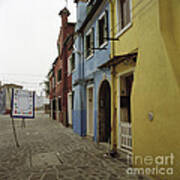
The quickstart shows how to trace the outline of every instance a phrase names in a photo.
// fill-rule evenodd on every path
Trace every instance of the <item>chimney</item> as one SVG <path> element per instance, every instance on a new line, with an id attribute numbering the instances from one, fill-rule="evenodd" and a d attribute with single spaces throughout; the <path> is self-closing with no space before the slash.
<path id="1" fill-rule="evenodd" d="M 65 8 L 60 11 L 59 14 L 61 16 L 62 22 L 62 26 L 66 25 L 68 21 L 68 17 L 70 14 L 69 10 L 65 7 Z"/>

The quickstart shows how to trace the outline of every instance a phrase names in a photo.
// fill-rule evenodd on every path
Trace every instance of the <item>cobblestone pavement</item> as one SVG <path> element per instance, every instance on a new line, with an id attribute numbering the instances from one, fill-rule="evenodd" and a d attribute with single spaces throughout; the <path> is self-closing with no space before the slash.
<path id="1" fill-rule="evenodd" d="M 15 120 L 17 135 L 20 146 L 18 149 L 15 145 L 10 116 L 0 116 L 0 180 L 68 180 L 72 179 L 77 180 L 96 180 L 100 179 L 105 180 L 131 180 L 146 179 L 138 176 L 127 175 L 126 171 L 127 167 L 122 157 L 116 158 L 105 157 L 104 155 L 107 151 L 104 145 L 99 145 L 86 138 L 79 137 L 78 135 L 74 134 L 71 128 L 65 128 L 59 123 L 49 119 L 45 114 L 39 114 L 35 120 L 26 120 L 26 128 L 21 128 L 21 120 Z"/>

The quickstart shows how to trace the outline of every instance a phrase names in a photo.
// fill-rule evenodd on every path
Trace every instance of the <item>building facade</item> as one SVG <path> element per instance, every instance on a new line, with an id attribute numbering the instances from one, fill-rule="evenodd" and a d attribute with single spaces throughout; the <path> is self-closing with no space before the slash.
<path id="1" fill-rule="evenodd" d="M 49 99 L 50 103 L 49 101 L 50 105 L 50 115 L 51 119 L 55 120 L 57 119 L 56 110 L 56 95 L 55 90 L 56 84 L 55 86 L 56 82 L 55 76 L 54 73 L 55 75 L 54 70 L 54 63 L 57 61 L 58 57 L 54 60 L 52 67 L 49 72 L 48 74 L 49 84 Z"/>
<path id="2" fill-rule="evenodd" d="M 110 141 L 111 123 L 111 96 L 110 73 L 110 69 L 105 69 L 101 70 L 99 67 L 110 59 L 110 43 L 109 39 L 110 25 L 109 27 L 110 20 L 109 9 L 109 5 L 108 1 L 76 1 L 77 5 L 77 22 L 81 22 L 79 23 L 76 28 L 77 35 L 75 43 L 75 51 L 77 67 L 73 73 L 73 80 L 72 82 L 74 94 L 74 104 L 73 115 L 74 131 L 82 136 L 88 136 L 93 137 L 94 140 L 98 142 L 106 142 Z M 83 12 L 85 14 L 82 16 Z"/>
<path id="3" fill-rule="evenodd" d="M 180 9 L 180 5 L 178 0 L 174 0 L 170 1 L 166 0 L 149 1 L 127 0 L 113 0 L 110 5 L 111 7 L 111 36 L 119 41 L 112 41 L 111 46 L 111 60 L 100 68 L 107 68 L 111 69 L 112 99 L 111 103 L 112 109 L 111 119 L 112 121 L 112 142 L 114 149 L 118 148 L 130 154 L 134 157 L 139 155 L 143 158 L 149 156 L 153 159 L 159 156 L 164 157 L 171 154 L 174 160 L 165 165 L 166 168 L 173 168 L 174 172 L 170 175 L 159 173 L 150 175 L 156 179 L 178 180 L 180 176 L 180 155 L 179 150 L 180 145 L 179 140 L 180 136 L 179 131 L 179 127 L 180 123 L 179 118 L 180 96 L 180 64 L 178 60 L 180 49 L 180 25 L 179 21 Z M 155 162 L 148 164 L 139 161 L 138 163 L 134 161 L 134 167 L 148 167 L 152 168 L 158 166 Z"/>
<path id="4" fill-rule="evenodd" d="M 74 65 L 72 50 L 73 39 L 74 29 L 75 24 L 73 23 L 68 22 L 68 17 L 70 13 L 67 8 L 65 8 L 60 11 L 59 15 L 61 16 L 61 27 L 57 43 L 58 51 L 59 55 L 55 60 L 53 63 L 52 68 L 49 73 L 50 92 L 51 110 L 51 118 L 60 121 L 63 125 L 67 126 L 68 125 L 72 125 L 72 100 L 70 100 L 72 95 L 72 76 L 71 74 L 73 70 L 73 63 Z M 69 102 L 69 107 L 68 104 L 68 100 Z"/>

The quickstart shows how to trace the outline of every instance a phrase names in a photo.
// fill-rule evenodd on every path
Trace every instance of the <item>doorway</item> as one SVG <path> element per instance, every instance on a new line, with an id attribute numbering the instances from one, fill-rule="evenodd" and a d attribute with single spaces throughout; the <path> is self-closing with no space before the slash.
<path id="1" fill-rule="evenodd" d="M 101 85 L 100 87 L 99 94 L 99 141 L 102 142 L 110 142 L 111 136 L 111 90 L 109 82 L 106 80 L 104 80 Z"/>
<path id="2" fill-rule="evenodd" d="M 87 87 L 87 135 L 93 137 L 94 135 L 94 106 L 93 108 L 94 104 L 93 89 L 94 89 L 92 85 L 91 85 Z"/>
<path id="3" fill-rule="evenodd" d="M 120 94 L 119 98 L 119 102 L 120 118 L 119 125 L 120 131 L 119 129 L 120 135 L 119 139 L 120 143 L 120 149 L 126 152 L 131 152 L 132 150 L 132 135 L 131 131 L 132 127 L 131 122 L 131 95 L 133 83 L 134 76 L 132 72 L 120 76 L 119 82 L 119 94 Z"/>

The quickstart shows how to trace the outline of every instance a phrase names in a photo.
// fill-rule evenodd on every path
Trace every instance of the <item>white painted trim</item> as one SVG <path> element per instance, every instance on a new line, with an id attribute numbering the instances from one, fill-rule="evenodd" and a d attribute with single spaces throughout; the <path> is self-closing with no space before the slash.
<path id="1" fill-rule="evenodd" d="M 99 20 L 101 20 L 104 16 L 106 19 L 106 11 L 108 11 L 106 8 L 99 17 L 97 21 L 96 22 L 98 25 L 99 27 Z M 107 44 L 108 46 L 108 42 L 106 39 L 105 42 L 103 44 L 99 45 L 99 39 L 96 39 L 97 45 L 98 43 L 99 48 L 102 48 L 106 46 Z M 97 30 L 97 25 L 96 27 L 96 32 Z M 109 19 L 108 17 L 107 22 Z M 96 33 L 98 33 L 97 31 Z M 98 36 L 99 38 L 99 35 Z M 96 36 L 95 35 L 95 37 L 96 37 Z M 98 41 L 98 42 L 97 43 L 97 41 Z"/>
<path id="2" fill-rule="evenodd" d="M 84 59 L 87 61 L 93 57 L 94 55 L 94 53 L 91 54 L 87 57 Z"/>
<path id="3" fill-rule="evenodd" d="M 68 96 L 71 95 L 72 95 L 72 91 L 70 92 L 68 92 Z"/>
<path id="4" fill-rule="evenodd" d="M 87 85 L 87 89 L 92 88 L 94 88 L 94 84 L 89 84 L 91 85 Z"/>
<path id="5" fill-rule="evenodd" d="M 115 38 L 118 38 L 130 28 L 131 28 L 132 24 L 132 22 L 131 22 L 127 24 L 123 29 L 118 32 L 117 33 L 115 36 Z"/>
<path id="6" fill-rule="evenodd" d="M 133 74 L 135 70 L 135 67 L 131 67 L 133 68 L 129 68 L 129 69 L 124 71 L 117 74 L 117 75 L 115 76 L 120 78 L 120 76 L 124 76 L 124 75 L 132 72 Z"/>
<path id="7" fill-rule="evenodd" d="M 69 67 L 71 64 L 70 60 L 72 55 L 71 54 L 68 58 L 68 75 L 71 75 L 72 72 L 71 67 Z"/>
<path id="8" fill-rule="evenodd" d="M 86 36 L 90 35 L 92 32 L 93 27 L 92 27 L 86 32 L 85 36 L 85 40 L 86 40 Z M 85 57 L 85 60 L 87 60 L 91 59 L 94 55 L 93 50 L 92 53 L 87 57 Z M 95 40 L 95 35 L 93 33 L 94 38 Z M 90 41 L 91 41 L 91 40 L 90 39 Z M 86 49 L 86 51 L 87 51 L 87 50 Z"/>
<path id="9" fill-rule="evenodd" d="M 74 124 L 72 123 L 72 111 L 74 110 L 72 109 L 72 99 L 73 97 L 72 97 L 72 91 L 68 92 L 68 122 L 70 125 Z M 71 96 L 71 101 L 70 101 L 71 105 L 69 104 L 69 100 Z M 71 117 L 69 117 L 69 114 L 71 114 Z M 70 110 L 70 113 L 69 110 Z M 70 109 L 69 109 L 70 108 Z M 71 110 L 70 109 L 71 109 Z"/>
<path id="10" fill-rule="evenodd" d="M 132 0 L 128 0 L 130 1 L 130 22 L 122 29 L 120 29 L 119 25 L 120 27 L 120 22 L 121 18 L 119 16 L 119 12 L 118 14 L 119 8 L 120 6 L 118 2 L 120 0 L 116 0 L 116 10 L 117 24 L 117 35 L 116 33 L 115 38 L 117 38 L 126 31 L 132 26 Z"/>
<path id="11" fill-rule="evenodd" d="M 106 47 L 104 46 L 108 45 L 108 42 L 106 41 L 99 47 L 101 48 Z"/>
<path id="12" fill-rule="evenodd" d="M 92 27 L 86 32 L 85 36 L 86 36 L 90 35 L 92 31 Z"/>
<path id="13" fill-rule="evenodd" d="M 105 11 L 107 10 L 104 10 L 101 14 L 98 19 L 98 21 L 102 19 L 103 17 L 104 15 L 105 17 Z"/>
<path id="14" fill-rule="evenodd" d="M 128 154 L 132 155 L 133 153 L 134 152 L 121 148 L 120 149 L 121 151 Z"/>

